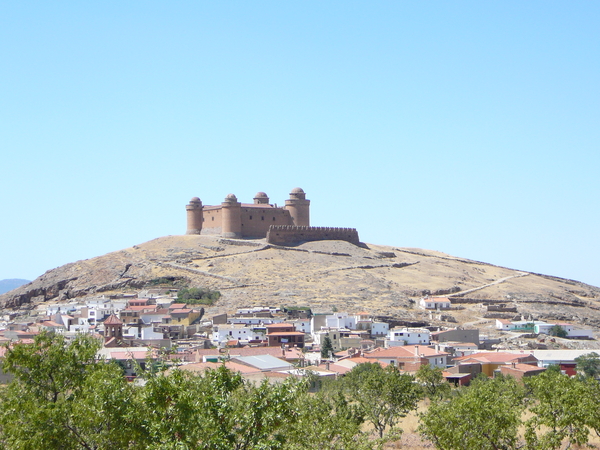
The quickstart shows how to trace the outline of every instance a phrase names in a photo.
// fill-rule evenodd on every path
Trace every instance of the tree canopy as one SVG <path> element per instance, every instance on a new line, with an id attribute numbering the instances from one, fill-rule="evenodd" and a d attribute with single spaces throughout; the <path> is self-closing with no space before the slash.
<path id="1" fill-rule="evenodd" d="M 193 287 L 191 288 L 183 288 L 178 291 L 177 296 L 178 300 L 187 304 L 194 304 L 211 305 L 220 298 L 220 291 L 212 291 L 206 288 L 199 288 Z"/>
<path id="2" fill-rule="evenodd" d="M 445 450 L 480 449 L 480 450 L 513 449 L 517 448 L 518 436 L 518 429 L 521 423 L 520 419 L 523 408 L 522 400 L 525 392 L 514 379 L 500 376 L 492 379 L 478 378 L 468 387 L 455 392 L 447 401 L 432 403 L 426 412 L 421 415 L 421 422 L 420 429 L 421 433 L 433 442 L 438 449 Z"/>
<path id="3" fill-rule="evenodd" d="M 324 336 L 323 343 L 321 347 L 321 356 L 324 360 L 333 356 L 333 346 L 331 340 L 328 336 Z"/>
<path id="4" fill-rule="evenodd" d="M 69 450 L 132 449 L 177 450 L 186 449 L 227 450 L 272 450 L 301 449 L 308 435 L 318 448 L 335 450 L 347 448 L 368 448 L 368 435 L 361 431 L 362 419 L 356 408 L 342 398 L 308 394 L 308 381 L 290 377 L 279 383 L 271 384 L 266 380 L 258 384 L 246 383 L 240 375 L 229 370 L 223 366 L 200 375 L 177 369 L 165 371 L 139 371 L 145 382 L 138 384 L 128 383 L 119 365 L 95 357 L 101 344 L 90 336 L 79 336 L 69 343 L 62 336 L 42 333 L 30 344 L 20 344 L 7 348 L 3 369 L 14 375 L 14 379 L 4 391 L 0 401 L 0 447 L 12 450 L 64 449 Z"/>
<path id="5" fill-rule="evenodd" d="M 557 324 L 556 324 L 549 329 L 549 335 L 558 337 L 562 338 L 566 338 L 568 334 L 566 330 L 561 326 Z"/>
<path id="6" fill-rule="evenodd" d="M 592 378 L 597 378 L 600 374 L 600 356 L 597 352 L 592 352 L 575 358 L 576 366 L 578 372 L 582 373 L 586 376 Z"/>
<path id="7" fill-rule="evenodd" d="M 422 391 L 411 375 L 400 373 L 396 366 L 390 365 L 385 368 L 376 363 L 364 363 L 356 366 L 343 380 L 351 397 L 356 402 L 361 413 L 367 421 L 371 423 L 381 439 L 388 428 L 395 432 L 400 431 L 395 428 L 400 419 L 416 408 L 417 404 L 421 397 Z"/>
<path id="8" fill-rule="evenodd" d="M 399 371 L 393 364 L 384 368 L 378 363 L 358 364 L 342 378 L 325 383 L 325 388 L 316 393 L 309 393 L 311 376 L 289 377 L 278 383 L 249 383 L 223 365 L 199 375 L 185 370 L 148 365 L 149 369 L 139 371 L 141 383 L 127 383 L 120 365 L 97 357 L 101 343 L 90 336 L 78 336 L 70 342 L 60 335 L 40 333 L 32 343 L 7 346 L 2 368 L 15 377 L 3 390 L 0 399 L 0 448 L 11 450 L 67 449 L 74 450 L 131 449 L 172 450 L 299 450 L 307 448 L 330 450 L 382 448 L 384 442 L 400 437 L 402 418 L 416 409 L 418 402 L 425 396 L 429 398 L 427 409 L 419 414 L 419 432 L 441 450 L 476 449 L 509 449 L 550 450 L 588 444 L 592 430 L 600 436 L 600 383 L 592 376 L 567 377 L 556 367 L 520 382 L 510 377 L 478 377 L 467 387 L 451 389 L 445 383 L 440 369 L 424 366 L 413 376 Z M 577 363 L 595 362 L 599 355 L 591 354 Z"/>

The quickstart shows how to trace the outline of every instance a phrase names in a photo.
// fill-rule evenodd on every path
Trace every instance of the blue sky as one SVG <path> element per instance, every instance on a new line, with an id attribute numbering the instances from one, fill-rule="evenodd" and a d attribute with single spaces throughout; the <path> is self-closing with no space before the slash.
<path id="1" fill-rule="evenodd" d="M 248 203 L 257 191 L 264 191 L 281 206 L 293 187 L 302 186 L 311 202 L 312 225 L 356 227 L 363 242 L 431 249 L 507 267 L 575 279 L 599 286 L 600 98 L 600 4 L 596 2 L 356 2 L 350 1 L 258 2 L 23 2 L 0 2 L 0 278 L 35 278 L 49 269 L 165 236 L 185 233 L 185 204 L 196 195 L 206 204 L 219 204 L 230 191 Z"/>

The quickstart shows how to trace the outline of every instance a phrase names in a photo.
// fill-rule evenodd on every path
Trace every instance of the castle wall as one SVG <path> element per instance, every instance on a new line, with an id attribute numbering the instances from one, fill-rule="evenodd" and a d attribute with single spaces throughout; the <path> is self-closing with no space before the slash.
<path id="1" fill-rule="evenodd" d="M 203 225 L 201 234 L 220 235 L 222 231 L 222 215 L 221 206 L 215 208 L 213 207 L 204 207 L 203 214 Z"/>
<path id="2" fill-rule="evenodd" d="M 316 227 L 283 225 L 285 226 L 271 226 L 267 234 L 267 242 L 272 244 L 281 245 L 286 245 L 295 244 L 304 241 L 331 240 L 343 240 L 358 245 L 360 242 L 357 230 L 352 228 Z"/>
<path id="3" fill-rule="evenodd" d="M 249 237 L 262 238 L 266 237 L 268 230 L 271 225 L 292 225 L 292 220 L 288 211 L 282 208 L 268 208 L 242 207 L 241 215 L 242 223 L 242 237 Z"/>
<path id="4" fill-rule="evenodd" d="M 267 234 L 268 230 L 271 225 L 290 225 L 292 221 L 289 211 L 282 208 L 275 208 L 269 207 L 265 208 L 247 207 L 241 207 L 241 214 L 242 237 L 264 238 Z M 222 235 L 222 224 L 223 216 L 221 207 L 205 207 L 203 213 L 203 223 L 201 235 Z"/>

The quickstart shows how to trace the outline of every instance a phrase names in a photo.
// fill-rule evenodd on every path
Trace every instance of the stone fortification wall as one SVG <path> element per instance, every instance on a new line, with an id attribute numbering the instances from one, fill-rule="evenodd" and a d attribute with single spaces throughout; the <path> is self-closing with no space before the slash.
<path id="1" fill-rule="evenodd" d="M 290 212 L 282 208 L 275 208 L 266 204 L 267 208 L 249 207 L 242 207 L 241 211 L 242 233 L 242 237 L 257 238 L 265 238 L 271 225 L 292 225 L 292 219 Z"/>
<path id="2" fill-rule="evenodd" d="M 220 207 L 204 207 L 203 212 L 203 224 L 201 234 L 210 235 L 220 235 L 222 231 L 222 212 Z"/>
<path id="3" fill-rule="evenodd" d="M 349 242 L 356 245 L 360 244 L 358 233 L 356 229 L 352 228 L 318 227 L 283 225 L 272 225 L 267 234 L 267 242 L 271 244 L 280 245 L 286 245 L 293 244 L 305 241 L 332 240 L 341 240 Z"/>

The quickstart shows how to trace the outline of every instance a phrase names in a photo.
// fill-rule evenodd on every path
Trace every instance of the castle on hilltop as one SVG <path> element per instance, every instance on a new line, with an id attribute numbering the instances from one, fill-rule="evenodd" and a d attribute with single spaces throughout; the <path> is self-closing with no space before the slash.
<path id="1" fill-rule="evenodd" d="M 187 234 L 219 235 L 226 238 L 267 238 L 268 243 L 279 244 L 288 244 L 303 241 L 326 240 L 345 240 L 359 245 L 358 232 L 351 228 L 310 227 L 310 200 L 306 200 L 306 193 L 300 188 L 294 188 L 285 202 L 285 206 L 281 207 L 269 203 L 269 197 L 263 192 L 259 192 L 255 195 L 253 204 L 240 203 L 234 194 L 228 194 L 220 205 L 212 206 L 204 206 L 198 197 L 193 197 L 186 207 L 187 217 Z"/>

